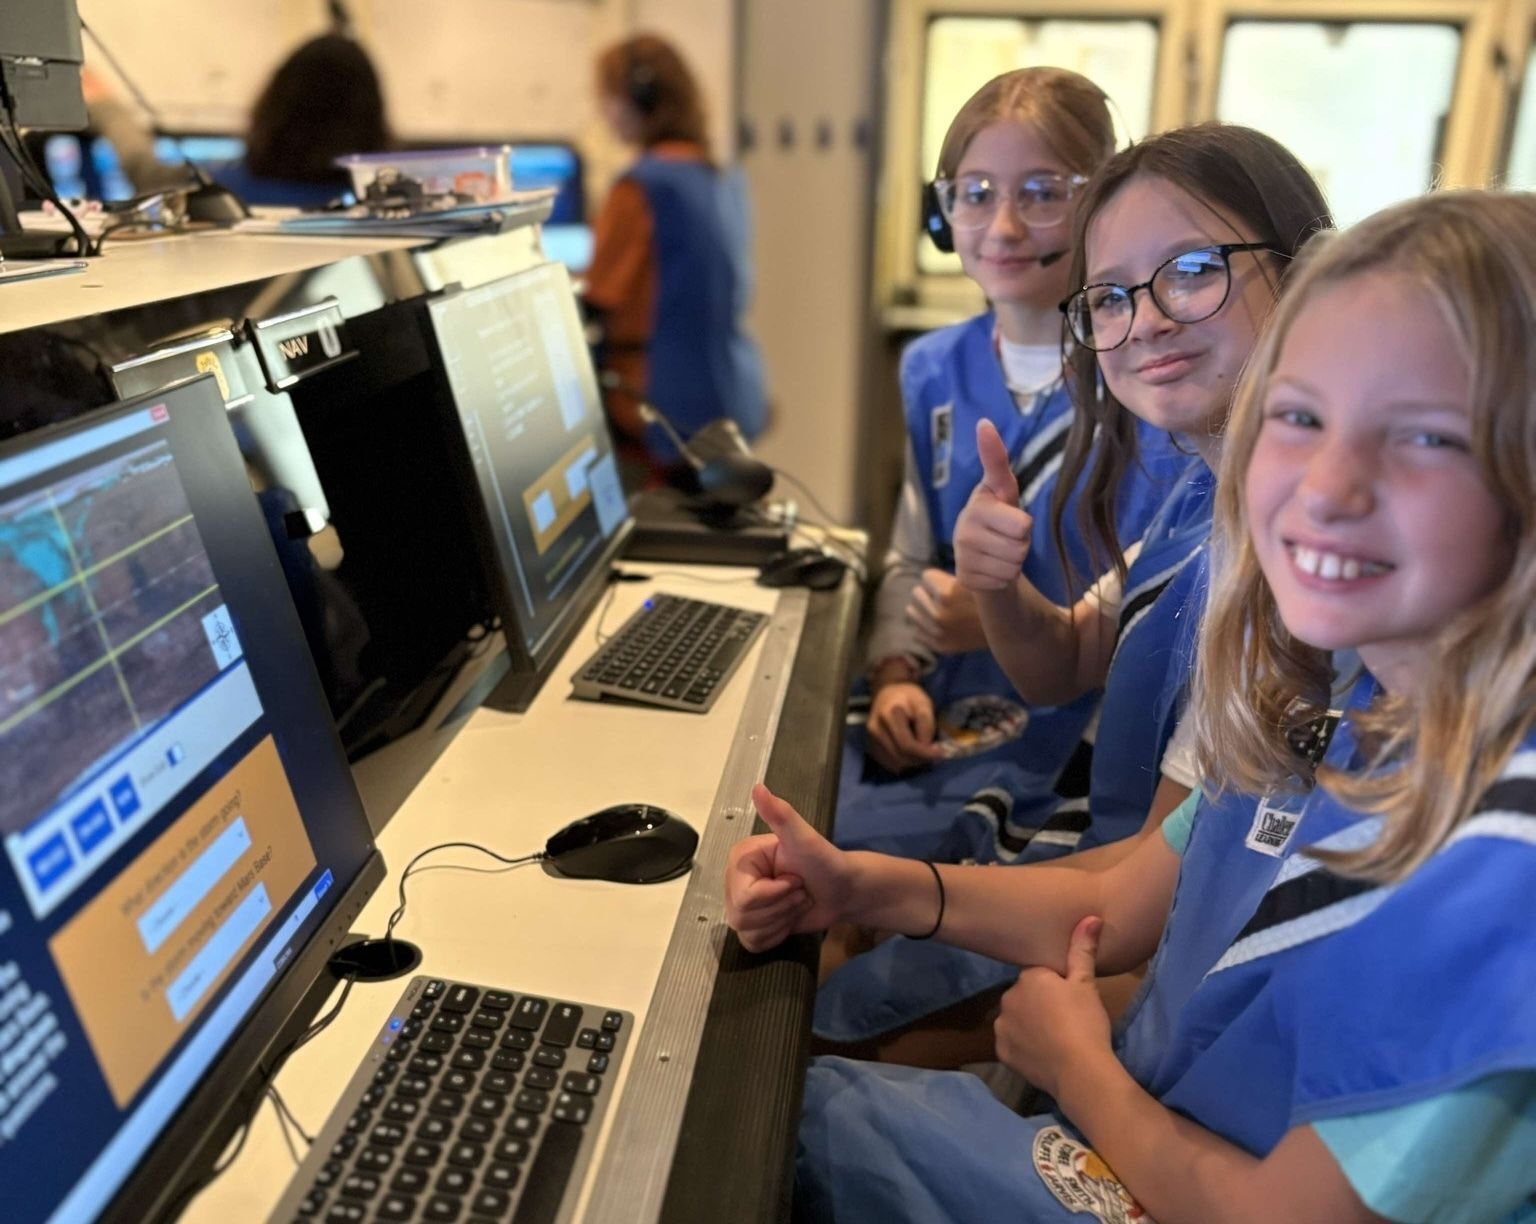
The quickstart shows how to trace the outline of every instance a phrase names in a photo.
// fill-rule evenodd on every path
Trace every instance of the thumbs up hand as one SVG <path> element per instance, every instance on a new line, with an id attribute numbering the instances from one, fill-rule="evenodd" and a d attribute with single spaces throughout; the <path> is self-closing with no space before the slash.
<path id="1" fill-rule="evenodd" d="M 851 889 L 847 855 L 819 834 L 788 804 L 760 784 L 752 792 L 754 807 L 773 832 L 748 838 L 733 847 L 726 870 L 726 919 L 748 951 L 771 949 L 792 934 L 826 930 L 838 917 Z"/>
<path id="2" fill-rule="evenodd" d="M 1025 968 L 1014 986 L 1003 996 L 994 1029 L 998 1059 L 1053 1097 L 1058 1095 L 1060 1075 L 1096 1057 L 1113 1057 L 1110 1022 L 1096 984 L 1096 962 L 1103 925 L 1102 917 L 1090 915 L 1081 919 L 1070 935 L 1063 974 L 1045 965 Z"/>
<path id="3" fill-rule="evenodd" d="M 1031 546 L 1033 518 L 1018 506 L 1019 488 L 1004 444 L 995 426 L 985 419 L 977 425 L 977 447 L 983 470 L 983 481 L 976 487 L 957 521 L 953 540 L 956 559 L 956 576 L 965 587 L 978 592 L 1006 589 L 1016 581 Z"/>

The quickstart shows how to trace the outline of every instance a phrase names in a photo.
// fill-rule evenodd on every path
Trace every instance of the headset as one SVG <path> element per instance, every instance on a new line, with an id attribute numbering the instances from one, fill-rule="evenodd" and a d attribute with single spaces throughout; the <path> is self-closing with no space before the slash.
<path id="1" fill-rule="evenodd" d="M 923 183 L 921 202 L 921 223 L 923 232 L 927 234 L 936 248 L 941 252 L 948 254 L 954 253 L 954 242 L 952 229 L 942 210 L 934 180 Z"/>
<path id="2" fill-rule="evenodd" d="M 640 56 L 637 51 L 631 50 L 626 72 L 625 85 L 628 98 L 642 117 L 649 117 L 656 109 L 660 102 L 660 87 L 655 67 Z"/>

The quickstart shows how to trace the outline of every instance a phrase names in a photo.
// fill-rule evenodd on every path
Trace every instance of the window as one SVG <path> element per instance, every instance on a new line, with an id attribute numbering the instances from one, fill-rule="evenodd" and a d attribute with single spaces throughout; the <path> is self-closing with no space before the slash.
<path id="1" fill-rule="evenodd" d="M 1422 192 L 1432 186 L 1456 76 L 1462 33 L 1455 25 L 1399 22 L 1329 22 L 1245 20 L 1230 23 L 1225 36 L 1217 108 L 1218 118 L 1258 128 L 1287 145 L 1317 177 L 1341 226 L 1348 224 L 1390 203 Z"/>
<path id="2" fill-rule="evenodd" d="M 1521 89 L 1519 109 L 1516 116 L 1503 185 L 1512 189 L 1536 190 L 1536 48 L 1529 55 Z"/>
<path id="3" fill-rule="evenodd" d="M 1110 97 L 1121 143 L 1145 135 L 1150 125 L 1159 31 L 1153 20 L 1061 20 L 956 16 L 935 18 L 927 26 L 921 136 L 921 175 L 932 176 L 948 124 L 967 99 L 990 78 L 1019 67 L 1049 65 L 1073 69 L 1099 84 Z M 930 274 L 960 273 L 959 257 L 940 253 L 919 236 L 917 265 L 920 272 Z"/>

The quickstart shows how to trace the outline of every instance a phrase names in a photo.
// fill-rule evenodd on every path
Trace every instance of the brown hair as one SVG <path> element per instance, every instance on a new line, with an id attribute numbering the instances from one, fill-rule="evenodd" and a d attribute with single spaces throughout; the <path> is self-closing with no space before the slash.
<path id="1" fill-rule="evenodd" d="M 1310 252 L 1261 341 L 1239 388 L 1224 450 L 1213 533 L 1213 581 L 1197 664 L 1193 700 L 1201 766 L 1214 789 L 1233 787 L 1247 793 L 1305 789 L 1314 781 L 1308 763 L 1290 751 L 1285 733 L 1327 707 L 1331 674 L 1329 657 L 1287 632 L 1251 545 L 1242 492 L 1262 421 L 1268 383 L 1291 324 L 1319 291 L 1366 274 L 1383 273 L 1406 281 L 1442 309 L 1466 361 L 1473 414 L 1471 448 L 1493 497 L 1504 508 L 1512 559 L 1508 577 L 1493 591 L 1452 617 L 1441 629 L 1415 694 L 1389 694 L 1355 719 L 1369 768 L 1353 776 L 1331 768 L 1318 769 L 1315 779 L 1355 809 L 1385 814 L 1382 834 L 1363 851 L 1324 857 L 1341 870 L 1375 880 L 1400 880 L 1447 842 L 1536 723 L 1536 344 L 1536 196 L 1468 191 L 1425 196 L 1378 213 Z"/>
<path id="2" fill-rule="evenodd" d="M 1070 285 L 1082 285 L 1086 279 L 1086 233 L 1093 218 L 1130 179 L 1140 176 L 1161 179 L 1185 191 L 1226 220 L 1235 218 L 1282 254 L 1294 256 L 1313 234 L 1334 225 L 1323 194 L 1312 176 L 1290 151 L 1271 137 L 1245 126 L 1208 122 L 1156 134 L 1112 156 L 1088 186 L 1076 213 L 1071 249 Z M 1075 409 L 1051 503 L 1052 530 L 1061 556 L 1071 558 L 1063 537 L 1067 503 L 1084 472 L 1088 473 L 1078 509 L 1080 527 L 1096 569 L 1090 580 L 1111 566 L 1124 576 L 1126 566 L 1116 527 L 1118 492 L 1126 472 L 1137 459 L 1137 418 L 1104 386 L 1093 350 L 1071 344 L 1064 323 L 1063 342 Z M 1075 584 L 1085 576 L 1069 574 L 1069 584 Z"/>
<path id="3" fill-rule="evenodd" d="M 982 86 L 958 111 L 947 130 L 939 155 L 936 177 L 953 178 L 969 144 L 979 132 L 995 122 L 1004 121 L 1028 125 L 1036 129 L 1049 148 L 1073 172 L 1089 176 L 1114 152 L 1115 136 L 1105 94 L 1096 84 L 1074 71 L 1050 67 L 1028 67 L 1001 74 Z"/>
<path id="4" fill-rule="evenodd" d="M 697 81 L 674 45 L 654 34 L 639 34 L 607 48 L 597 59 L 597 76 L 599 93 L 629 101 L 639 118 L 642 147 L 648 147 L 664 141 L 688 141 L 708 148 L 705 111 Z"/>
<path id="5" fill-rule="evenodd" d="M 246 138 L 245 166 L 255 175 L 284 180 L 347 185 L 349 175 L 333 163 L 343 154 L 376 152 L 390 148 L 391 140 L 379 78 L 366 51 L 352 38 L 329 33 L 302 44 L 277 68 L 254 105 Z"/>

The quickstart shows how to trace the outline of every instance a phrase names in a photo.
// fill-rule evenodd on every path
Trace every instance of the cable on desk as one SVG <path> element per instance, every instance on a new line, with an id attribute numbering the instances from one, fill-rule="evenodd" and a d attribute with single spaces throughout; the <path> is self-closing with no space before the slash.
<path id="1" fill-rule="evenodd" d="M 288 1150 L 291 1158 L 296 1166 L 302 1164 L 302 1157 L 293 1139 L 290 1116 L 281 1102 L 281 1098 L 274 1085 L 269 1085 L 266 1095 L 272 1105 L 284 1143 Z"/>
<path id="2" fill-rule="evenodd" d="M 406 884 L 422 859 L 439 851 L 456 848 L 472 850 L 486 855 L 507 866 L 517 866 L 539 861 L 547 857 L 545 852 L 541 850 L 524 856 L 512 857 L 506 856 L 477 843 L 454 841 L 432 846 L 420 851 L 408 862 L 399 879 L 397 895 L 397 906 L 388 919 L 382 942 L 392 951 L 394 945 L 393 932 L 405 913 L 407 903 Z"/>

